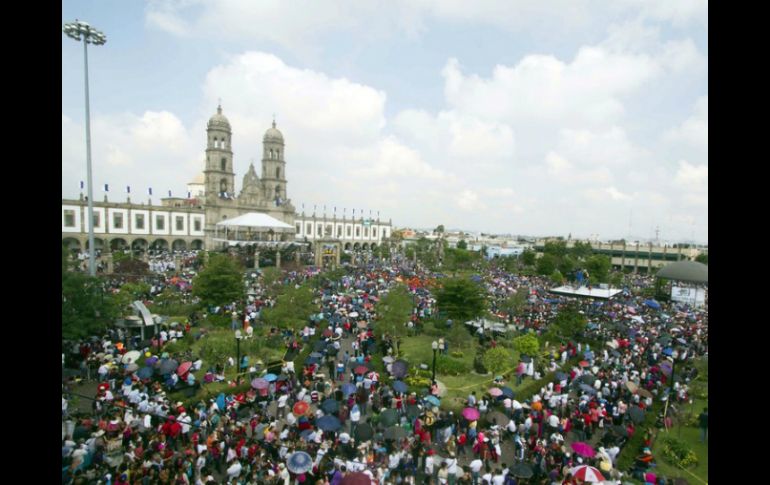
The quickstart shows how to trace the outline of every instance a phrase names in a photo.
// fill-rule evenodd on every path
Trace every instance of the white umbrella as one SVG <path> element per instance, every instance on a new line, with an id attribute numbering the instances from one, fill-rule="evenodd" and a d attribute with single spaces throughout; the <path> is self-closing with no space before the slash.
<path id="1" fill-rule="evenodd" d="M 352 312 L 348 315 L 352 318 L 358 317 L 359 315 L 359 313 L 354 311 L 355 312 Z"/>
<path id="2" fill-rule="evenodd" d="M 135 362 L 141 357 L 141 353 L 139 351 L 133 350 L 135 351 L 130 351 L 123 355 L 122 359 L 122 363 L 125 364 L 130 364 Z"/>

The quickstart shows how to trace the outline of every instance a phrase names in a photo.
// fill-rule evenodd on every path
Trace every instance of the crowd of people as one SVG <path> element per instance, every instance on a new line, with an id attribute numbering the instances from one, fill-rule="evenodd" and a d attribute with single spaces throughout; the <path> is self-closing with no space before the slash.
<path id="1" fill-rule="evenodd" d="M 548 281 L 537 277 L 522 277 L 491 269 L 479 278 L 492 302 L 499 302 L 517 292 L 527 292 L 526 307 L 515 315 L 502 315 L 520 331 L 544 332 L 558 312 L 571 305 L 590 320 L 581 339 L 552 343 L 550 356 L 523 363 L 524 374 L 536 379 L 553 372 L 555 377 L 530 398 L 518 400 L 499 377 L 484 391 L 469 393 L 462 411 L 443 405 L 437 382 L 425 389 L 409 388 L 402 380 L 408 371 L 394 354 L 395 338 L 376 332 L 377 304 L 397 283 L 405 283 L 414 297 L 413 315 L 407 325 L 418 328 L 436 313 L 436 299 L 424 282 L 438 277 L 418 265 L 397 259 L 348 269 L 340 280 L 323 279 L 316 291 L 319 314 L 309 315 L 304 329 L 284 334 L 287 354 L 281 370 L 259 372 L 245 392 L 234 382 L 235 390 L 206 401 L 179 402 L 168 397 L 178 382 L 193 379 L 207 383 L 225 379 L 220 368 L 212 367 L 195 355 L 178 356 L 153 347 L 142 348 L 117 333 L 90 340 L 78 353 L 105 362 L 91 378 L 100 382 L 92 413 L 81 417 L 69 411 L 70 394 L 63 393 L 63 482 L 125 484 L 316 484 L 460 484 L 583 483 L 595 469 L 608 481 L 617 481 L 630 474 L 665 484 L 663 477 L 655 477 L 651 433 L 637 429 L 654 403 L 672 395 L 671 403 L 688 400 L 688 382 L 696 376 L 692 361 L 708 353 L 708 312 L 644 300 L 633 285 L 612 301 L 604 302 L 547 296 Z M 260 324 L 260 310 L 275 303 L 259 277 L 249 279 L 247 297 L 220 310 L 232 313 L 233 328 L 246 330 Z M 647 432 L 633 471 L 617 469 L 618 453 L 635 433 Z M 297 285 L 318 274 L 317 270 L 285 273 L 278 284 Z M 178 338 L 191 330 L 188 324 L 170 337 Z M 125 359 L 131 350 L 141 354 L 138 359 Z M 293 362 L 299 355 L 306 356 L 296 370 Z"/>

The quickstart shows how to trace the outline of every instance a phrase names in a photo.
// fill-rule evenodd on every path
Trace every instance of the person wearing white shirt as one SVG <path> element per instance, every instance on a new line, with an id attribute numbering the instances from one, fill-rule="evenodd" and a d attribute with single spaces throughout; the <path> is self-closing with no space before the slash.
<path id="1" fill-rule="evenodd" d="M 238 477 L 241 473 L 242 469 L 242 465 L 237 461 L 235 461 L 227 470 L 228 480 L 232 480 Z"/>
<path id="2" fill-rule="evenodd" d="M 454 453 L 450 453 L 450 457 L 445 460 L 448 470 L 447 469 L 449 476 L 453 475 L 456 477 L 458 474 L 459 469 L 458 465 L 458 461 L 454 455 Z M 454 483 L 454 480 L 451 481 Z"/>
<path id="3" fill-rule="evenodd" d="M 472 479 L 474 484 L 478 484 L 480 475 L 480 472 L 483 467 L 483 463 L 481 459 L 477 458 L 472 461 L 469 465 L 471 471 Z"/>

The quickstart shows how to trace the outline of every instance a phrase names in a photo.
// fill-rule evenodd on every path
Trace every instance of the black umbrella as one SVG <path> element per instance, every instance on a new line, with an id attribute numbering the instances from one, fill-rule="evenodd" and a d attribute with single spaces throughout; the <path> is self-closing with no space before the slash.
<path id="1" fill-rule="evenodd" d="M 584 384 L 580 384 L 579 388 L 583 391 L 590 394 L 595 394 L 597 391 L 592 387 L 588 385 Z"/>
<path id="2" fill-rule="evenodd" d="M 391 426 L 386 429 L 383 436 L 387 439 L 395 440 L 400 439 L 405 437 L 407 433 L 405 429 L 398 426 Z"/>
<path id="3" fill-rule="evenodd" d="M 357 441 L 360 442 L 366 441 L 372 438 L 374 434 L 374 430 L 370 425 L 366 423 L 362 423 L 357 426 L 354 433 L 354 436 Z"/>
<path id="4" fill-rule="evenodd" d="M 580 377 L 580 381 L 588 385 L 593 385 L 593 384 L 597 379 L 597 377 L 593 375 L 589 374 L 585 374 Z"/>
<path id="5" fill-rule="evenodd" d="M 626 428 L 626 427 L 620 425 L 616 425 L 611 428 L 612 432 L 616 435 L 620 437 L 626 437 L 628 436 L 628 432 Z"/>
<path id="6" fill-rule="evenodd" d="M 422 410 L 418 405 L 412 404 L 413 405 L 408 405 L 406 408 L 406 413 L 409 418 L 412 419 L 420 415 L 422 411 Z"/>
<path id="7" fill-rule="evenodd" d="M 645 417 L 645 411 L 640 408 L 636 406 L 634 406 L 629 410 L 629 414 L 634 423 L 638 424 L 644 421 Z"/>
<path id="8" fill-rule="evenodd" d="M 611 349 L 610 354 L 615 357 L 620 357 L 621 354 L 616 350 L 612 350 Z"/>
<path id="9" fill-rule="evenodd" d="M 312 358 L 317 358 L 319 359 L 323 357 L 323 356 L 324 355 L 319 352 L 313 352 L 308 356 Z"/>
<path id="10" fill-rule="evenodd" d="M 532 359 L 530 356 L 526 355 L 522 355 L 520 360 L 525 363 L 529 363 L 533 360 Z"/>
<path id="11" fill-rule="evenodd" d="M 318 428 L 324 431 L 334 431 L 338 430 L 341 426 L 339 419 L 334 416 L 326 415 L 317 420 L 316 424 Z"/>
<path id="12" fill-rule="evenodd" d="M 313 349 L 314 351 L 319 352 L 326 348 L 326 342 L 322 340 L 319 340 L 314 344 Z"/>
<path id="13" fill-rule="evenodd" d="M 532 467 L 527 463 L 520 462 L 510 468 L 510 473 L 516 477 L 523 478 L 528 478 L 532 477 L 534 473 Z"/>
<path id="14" fill-rule="evenodd" d="M 305 365 L 310 365 L 319 363 L 319 359 L 315 357 L 309 357 L 304 360 Z"/>
<path id="15" fill-rule="evenodd" d="M 565 380 L 569 377 L 568 376 L 566 373 L 562 372 L 556 372 L 554 378 L 558 381 Z"/>
<path id="16" fill-rule="evenodd" d="M 512 399 L 516 396 L 515 395 L 514 391 L 509 387 L 505 386 L 501 388 L 502 394 L 504 396 Z"/>
<path id="17" fill-rule="evenodd" d="M 159 369 L 161 375 L 166 375 L 172 373 L 178 368 L 179 364 L 176 360 L 172 359 L 161 361 Z"/>
<path id="18" fill-rule="evenodd" d="M 506 426 L 509 422 L 509 418 L 504 414 L 498 411 L 490 412 L 486 417 L 487 422 L 491 424 L 494 423 L 500 426 Z"/>
<path id="19" fill-rule="evenodd" d="M 398 360 L 392 364 L 391 372 L 394 376 L 400 379 L 407 375 L 408 363 L 402 360 Z"/>
<path id="20" fill-rule="evenodd" d="M 336 400 L 332 399 L 325 399 L 321 405 L 321 409 L 326 413 L 333 413 L 337 412 L 339 408 L 339 404 Z"/>
<path id="21" fill-rule="evenodd" d="M 398 414 L 396 410 L 391 408 L 386 410 L 381 413 L 379 419 L 380 423 L 384 426 L 389 426 L 395 424 L 398 420 Z"/>

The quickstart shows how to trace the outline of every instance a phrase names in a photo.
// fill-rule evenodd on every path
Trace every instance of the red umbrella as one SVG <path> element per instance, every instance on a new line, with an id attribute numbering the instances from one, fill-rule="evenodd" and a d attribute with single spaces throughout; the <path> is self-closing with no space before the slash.
<path id="1" fill-rule="evenodd" d="M 591 364 L 585 360 L 583 360 L 579 362 L 579 366 L 583 367 L 587 367 Z"/>
<path id="2" fill-rule="evenodd" d="M 462 413 L 465 418 L 470 421 L 474 421 L 478 419 L 480 416 L 478 409 L 470 407 L 468 407 L 464 409 Z"/>
<path id="3" fill-rule="evenodd" d="M 323 337 L 331 337 L 333 334 L 332 330 L 328 328 L 324 330 L 322 334 Z"/>
<path id="4" fill-rule="evenodd" d="M 588 444 L 583 442 L 576 442 L 571 444 L 572 449 L 579 455 L 586 457 L 594 457 L 596 453 L 594 449 Z"/>
<path id="5" fill-rule="evenodd" d="M 586 465 L 582 465 L 570 469 L 570 473 L 576 478 L 585 482 L 592 482 L 596 483 L 600 482 L 605 481 L 605 479 L 598 469 L 594 467 Z"/>
<path id="6" fill-rule="evenodd" d="M 354 370 L 355 373 L 358 374 L 362 375 L 368 372 L 370 370 L 365 366 L 361 365 L 357 367 Z"/>
<path id="7" fill-rule="evenodd" d="M 356 472 L 345 475 L 339 485 L 371 485 L 371 480 L 369 476 L 362 472 Z"/>
<path id="8" fill-rule="evenodd" d="M 303 401 L 299 401 L 294 404 L 293 409 L 293 413 L 298 416 L 304 415 L 308 410 L 309 409 L 309 405 L 307 402 Z"/>
<path id="9" fill-rule="evenodd" d="M 180 377 L 185 375 L 189 371 L 192 366 L 192 362 L 183 362 L 177 369 L 177 373 Z"/>

